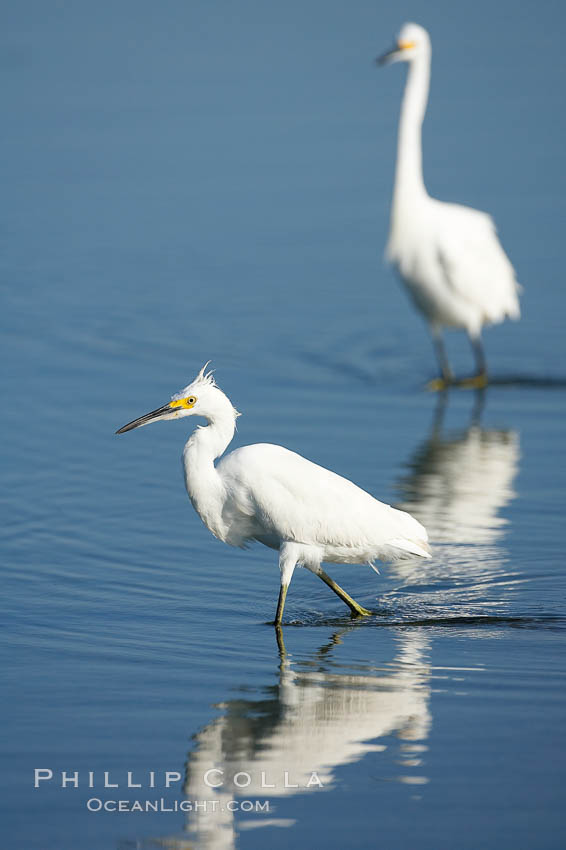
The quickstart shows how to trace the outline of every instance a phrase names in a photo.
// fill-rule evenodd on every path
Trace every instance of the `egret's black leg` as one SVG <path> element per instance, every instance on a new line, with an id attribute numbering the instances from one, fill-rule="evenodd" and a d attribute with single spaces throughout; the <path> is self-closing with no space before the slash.
<path id="1" fill-rule="evenodd" d="M 274 626 L 281 626 L 286 597 L 288 589 L 298 558 L 298 549 L 297 545 L 288 541 L 281 543 L 279 557 L 280 579 L 280 589 L 276 614 L 274 622 Z"/>
<path id="2" fill-rule="evenodd" d="M 281 583 L 280 590 L 278 601 L 276 616 L 273 624 L 277 627 L 281 626 L 282 619 L 285 602 L 288 588 L 288 584 Z"/>

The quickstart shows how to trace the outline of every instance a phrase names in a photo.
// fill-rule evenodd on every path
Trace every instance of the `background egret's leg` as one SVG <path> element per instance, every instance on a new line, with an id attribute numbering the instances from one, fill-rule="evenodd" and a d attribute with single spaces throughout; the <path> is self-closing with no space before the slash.
<path id="1" fill-rule="evenodd" d="M 281 579 L 281 583 L 276 615 L 274 622 L 275 627 L 281 625 L 283 613 L 287 592 L 298 558 L 298 550 L 296 544 L 290 543 L 285 543 L 280 546 L 279 564 Z"/>
<path id="2" fill-rule="evenodd" d="M 482 340 L 480 336 L 471 339 L 471 342 L 475 357 L 477 366 L 477 376 L 487 377 L 487 365 Z"/>
<path id="3" fill-rule="evenodd" d="M 435 379 L 429 383 L 428 388 L 434 390 L 442 390 L 447 388 L 453 381 L 453 375 L 446 351 L 444 341 L 440 329 L 432 327 L 431 330 L 434 348 L 441 374 L 440 378 Z"/>
<path id="4" fill-rule="evenodd" d="M 353 615 L 356 616 L 370 615 L 372 612 L 366 609 L 360 605 L 354 600 L 318 565 L 317 567 L 305 564 L 306 567 L 318 576 L 335 592 L 350 609 Z"/>
<path id="5" fill-rule="evenodd" d="M 451 381 L 453 377 L 452 371 L 446 351 L 444 340 L 440 332 L 433 337 L 433 341 L 437 358 L 440 368 L 442 378 L 447 382 Z"/>
<path id="6" fill-rule="evenodd" d="M 483 347 L 482 341 L 480 336 L 470 336 L 470 341 L 474 354 L 476 362 L 476 374 L 469 378 L 466 378 L 459 382 L 461 386 L 469 387 L 479 389 L 484 388 L 488 384 L 487 371 L 487 365 Z"/>

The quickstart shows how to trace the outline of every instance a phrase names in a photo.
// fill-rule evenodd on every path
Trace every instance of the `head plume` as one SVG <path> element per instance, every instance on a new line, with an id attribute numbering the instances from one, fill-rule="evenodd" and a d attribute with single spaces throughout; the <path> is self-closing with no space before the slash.
<path id="1" fill-rule="evenodd" d="M 198 374 L 194 380 L 193 379 L 192 385 L 198 384 L 201 385 L 206 385 L 214 387 L 217 387 L 214 377 L 214 370 L 212 369 L 207 372 L 207 368 L 211 362 L 209 359 L 200 370 Z"/>
<path id="2" fill-rule="evenodd" d="M 204 365 L 191 383 L 179 392 L 172 396 L 172 401 L 183 399 L 193 394 L 199 397 L 201 393 L 207 394 L 207 391 L 214 390 L 228 401 L 232 408 L 235 419 L 241 415 L 231 404 L 223 392 L 218 386 L 214 377 L 214 370 L 206 371 L 211 361 L 209 360 Z"/>
<path id="3" fill-rule="evenodd" d="M 209 359 L 200 370 L 196 377 L 184 388 L 172 396 L 172 401 L 183 398 L 191 392 L 204 387 L 209 387 L 218 388 L 214 378 L 213 370 L 206 372 L 207 368 L 211 362 Z"/>

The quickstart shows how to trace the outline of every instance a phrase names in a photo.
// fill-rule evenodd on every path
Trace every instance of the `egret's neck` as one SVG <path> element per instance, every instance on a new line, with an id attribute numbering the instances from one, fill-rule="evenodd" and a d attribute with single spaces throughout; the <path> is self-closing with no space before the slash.
<path id="1" fill-rule="evenodd" d="M 394 190 L 394 209 L 398 204 L 410 203 L 426 195 L 422 167 L 422 136 L 421 131 L 427 103 L 430 78 L 430 52 L 423 52 L 409 64 L 408 75 L 401 109 Z"/>
<path id="2" fill-rule="evenodd" d="M 218 415 L 211 416 L 207 426 L 199 427 L 191 436 L 185 446 L 183 454 L 183 460 L 186 488 L 190 499 L 195 509 L 208 529 L 222 540 L 225 532 L 222 514 L 225 498 L 223 482 L 214 465 L 214 460 L 221 455 L 232 440 L 235 429 L 235 414 L 231 405 L 224 411 L 219 411 Z"/>

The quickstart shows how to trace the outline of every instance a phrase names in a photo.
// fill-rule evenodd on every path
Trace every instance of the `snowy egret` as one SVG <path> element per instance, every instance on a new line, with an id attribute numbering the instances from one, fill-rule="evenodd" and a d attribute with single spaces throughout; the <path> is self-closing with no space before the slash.
<path id="1" fill-rule="evenodd" d="M 513 268 L 499 241 L 493 219 L 487 214 L 463 205 L 443 202 L 428 196 L 423 179 L 421 130 L 429 91 L 431 48 L 428 32 L 416 23 L 403 25 L 395 47 L 377 60 L 380 65 L 403 60 L 410 64 L 401 110 L 389 239 L 386 251 L 387 258 L 396 268 L 412 299 L 429 324 L 441 371 L 441 377 L 429 385 L 434 389 L 442 389 L 454 381 L 443 342 L 442 327 L 466 330 L 475 354 L 477 375 L 458 383 L 479 387 L 487 384 L 487 368 L 481 338 L 482 325 L 520 318 L 518 294 L 519 288 Z"/>
<path id="2" fill-rule="evenodd" d="M 408 514 L 381 503 L 348 480 L 278 445 L 256 444 L 233 450 L 215 466 L 214 462 L 225 450 L 233 438 L 238 413 L 216 383 L 206 364 L 193 381 L 163 406 L 125 425 L 116 432 L 120 434 L 156 421 L 196 415 L 205 418 L 209 424 L 197 428 L 186 443 L 183 454 L 186 489 L 193 506 L 208 529 L 220 540 L 234 546 L 245 547 L 249 542 L 258 541 L 271 548 L 279 550 L 280 588 L 275 624 L 280 626 L 288 587 L 296 566 L 301 565 L 322 579 L 346 604 L 354 617 L 371 613 L 356 602 L 321 569 L 321 562 L 372 564 L 378 558 L 396 559 L 411 556 L 430 557 L 426 529 Z"/>

